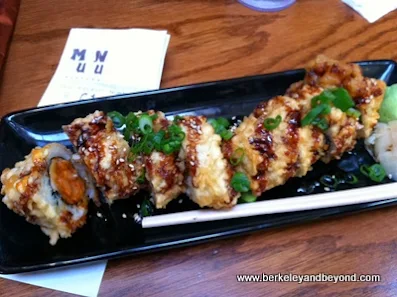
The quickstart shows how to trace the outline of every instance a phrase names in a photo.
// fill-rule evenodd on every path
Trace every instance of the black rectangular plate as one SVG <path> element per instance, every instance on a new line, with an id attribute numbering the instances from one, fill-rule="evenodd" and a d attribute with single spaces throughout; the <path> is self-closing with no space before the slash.
<path id="1" fill-rule="evenodd" d="M 18 273 L 103 259 L 107 259 L 156 251 L 176 247 L 190 245 L 214 239 L 247 233 L 268 228 L 311 221 L 339 215 L 344 215 L 397 204 L 397 199 L 349 206 L 282 214 L 257 216 L 248 218 L 143 230 L 133 219 L 133 215 L 137 210 L 136 206 L 147 194 L 143 193 L 132 198 L 114 203 L 110 209 L 104 206 L 100 210 L 90 203 L 88 223 L 69 239 L 62 239 L 54 246 L 49 245 L 48 238 L 41 232 L 39 227 L 27 223 L 24 218 L 13 213 L 4 204 L 0 202 L 0 273 Z M 304 70 L 296 70 L 174 88 L 135 94 L 58 105 L 32 109 L 10 114 L 2 118 L 0 126 L 0 170 L 12 166 L 26 155 L 34 146 L 42 146 L 51 142 L 58 142 L 72 148 L 66 136 L 61 130 L 61 126 L 69 123 L 77 117 L 82 117 L 96 110 L 110 111 L 117 110 L 122 112 L 153 109 L 160 110 L 168 115 L 179 114 L 198 114 L 210 117 L 223 116 L 228 117 L 250 114 L 258 102 L 268 99 L 276 95 L 283 94 L 289 85 L 304 78 Z M 282 186 L 265 193 L 263 199 L 273 199 L 296 195 L 299 187 L 317 179 L 325 173 L 339 173 L 342 161 L 344 166 L 353 166 L 351 172 L 357 170 L 355 162 L 370 158 L 359 143 L 353 155 L 348 155 L 339 162 L 334 162 L 326 166 L 319 162 L 311 173 L 306 177 L 289 181 L 287 186 Z M 397 71 L 395 62 L 387 60 L 359 62 L 366 76 L 382 79 L 389 85 L 397 82 Z M 181 202 L 173 200 L 167 212 L 190 210 L 196 207 L 185 197 Z M 369 181 L 361 180 L 355 187 L 372 185 Z M 315 192 L 323 192 L 322 188 L 317 188 Z M 97 216 L 98 211 L 103 217 Z M 123 213 L 128 217 L 122 218 Z M 154 214 L 164 213 L 159 211 Z"/>

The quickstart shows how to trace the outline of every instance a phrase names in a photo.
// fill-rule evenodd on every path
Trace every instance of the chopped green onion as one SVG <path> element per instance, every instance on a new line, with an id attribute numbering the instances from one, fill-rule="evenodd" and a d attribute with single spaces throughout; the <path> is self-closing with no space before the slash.
<path id="1" fill-rule="evenodd" d="M 358 183 L 358 179 L 354 174 L 350 174 L 350 173 L 346 175 L 345 180 L 344 178 L 345 183 L 352 184 L 356 184 Z"/>
<path id="2" fill-rule="evenodd" d="M 182 142 L 183 141 L 185 137 L 185 133 L 183 131 L 179 132 L 179 133 L 175 135 L 175 139 L 179 141 L 180 142 Z"/>
<path id="3" fill-rule="evenodd" d="M 245 174 L 240 172 L 236 172 L 233 176 L 231 180 L 231 185 L 234 190 L 238 192 L 248 192 L 250 189 L 250 182 L 248 178 Z"/>
<path id="4" fill-rule="evenodd" d="M 344 112 L 348 110 L 350 108 L 354 106 L 355 106 L 354 102 L 346 89 L 342 88 L 338 88 L 331 90 L 331 91 L 335 97 L 333 101 L 334 106 L 338 108 Z"/>
<path id="5" fill-rule="evenodd" d="M 182 129 L 182 128 L 174 124 L 168 127 L 168 131 L 169 131 L 172 137 L 170 138 L 177 138 L 181 140 L 183 140 L 185 136 L 185 134 Z"/>
<path id="6" fill-rule="evenodd" d="M 324 110 L 326 113 L 329 109 L 329 105 L 325 104 L 320 104 L 312 109 L 302 120 L 301 123 L 302 126 L 306 126 L 312 124 L 313 121 L 320 115 L 324 113 Z"/>
<path id="7" fill-rule="evenodd" d="M 214 129 L 215 133 L 220 135 L 224 140 L 229 140 L 232 138 L 233 134 L 230 130 L 227 130 L 230 124 L 228 120 L 225 118 L 221 117 L 217 119 L 208 119 L 207 123 L 211 124 Z"/>
<path id="8" fill-rule="evenodd" d="M 386 173 L 385 169 L 379 164 L 375 164 L 371 166 L 371 170 L 369 176 L 372 180 L 376 182 L 380 182 L 383 181 L 387 174 Z"/>
<path id="9" fill-rule="evenodd" d="M 360 167 L 360 170 L 362 174 L 368 177 L 372 180 L 376 182 L 382 182 L 386 176 L 387 175 L 385 169 L 379 164 L 374 164 L 371 166 L 365 164 Z"/>
<path id="10" fill-rule="evenodd" d="M 236 165 L 240 164 L 243 159 L 245 155 L 245 152 L 243 148 L 237 148 L 233 153 L 229 161 L 234 166 L 238 166 Z"/>
<path id="11" fill-rule="evenodd" d="M 282 120 L 282 117 L 279 115 L 277 115 L 276 118 L 267 118 L 265 119 L 263 124 L 266 129 L 270 131 L 276 129 L 280 124 Z"/>
<path id="12" fill-rule="evenodd" d="M 153 210 L 151 204 L 149 200 L 145 198 L 142 202 L 140 208 L 140 212 L 142 217 L 145 217 L 150 216 Z"/>
<path id="13" fill-rule="evenodd" d="M 170 145 L 170 144 L 167 143 L 163 145 L 162 149 L 164 153 L 168 155 L 169 154 L 173 153 L 174 150 L 173 149 Z"/>
<path id="14" fill-rule="evenodd" d="M 218 127 L 218 123 L 216 119 L 210 118 L 212 119 L 208 119 L 207 122 L 212 125 L 215 131 L 216 131 Z"/>
<path id="15" fill-rule="evenodd" d="M 112 111 L 107 114 L 111 119 L 113 123 L 116 128 L 121 128 L 125 123 L 125 117 L 120 113 L 116 111 Z"/>
<path id="16" fill-rule="evenodd" d="M 159 151 L 161 149 L 161 145 L 164 137 L 165 137 L 165 131 L 163 130 L 161 130 L 155 134 L 154 135 L 152 139 L 152 140 L 154 144 L 155 149 Z"/>
<path id="17" fill-rule="evenodd" d="M 219 126 L 224 127 L 226 130 L 230 125 L 229 121 L 226 118 L 222 117 L 218 117 L 220 118 L 216 118 L 218 119 L 216 120 Z"/>
<path id="18" fill-rule="evenodd" d="M 220 134 L 221 138 L 225 140 L 230 140 L 232 138 L 233 134 L 234 133 L 229 130 L 223 130 Z"/>
<path id="19" fill-rule="evenodd" d="M 319 128 L 324 131 L 328 129 L 329 126 L 327 121 L 325 120 L 327 119 L 321 118 L 316 118 L 312 123 L 313 125 L 318 127 Z"/>
<path id="20" fill-rule="evenodd" d="M 360 172 L 364 175 L 368 177 L 369 177 L 370 166 L 366 164 L 362 165 L 360 167 Z"/>
<path id="21" fill-rule="evenodd" d="M 326 104 L 330 105 L 331 103 L 335 98 L 334 94 L 329 90 L 325 90 L 320 94 L 312 98 L 311 103 L 312 108 L 320 104 Z"/>
<path id="22" fill-rule="evenodd" d="M 339 183 L 339 181 L 335 178 L 329 175 L 325 175 L 320 178 L 320 183 L 327 187 L 336 188 Z"/>
<path id="23" fill-rule="evenodd" d="M 129 112 L 127 116 L 125 118 L 125 124 L 126 126 L 124 130 L 124 137 L 127 141 L 130 140 L 131 134 L 133 133 L 137 133 L 137 130 L 139 126 L 139 122 L 137 117 L 134 113 L 130 112 Z"/>
<path id="24" fill-rule="evenodd" d="M 153 124 L 152 119 L 150 116 L 146 115 L 142 115 L 139 119 L 139 125 L 140 131 L 144 134 L 148 134 L 152 132 L 153 130 Z"/>
<path id="25" fill-rule="evenodd" d="M 257 197 L 255 196 L 250 192 L 245 192 L 247 193 L 242 193 L 241 197 L 240 198 L 241 201 L 245 203 L 249 203 L 254 202 L 257 200 Z"/>
<path id="26" fill-rule="evenodd" d="M 352 117 L 359 118 L 361 116 L 361 112 L 356 109 L 352 108 L 349 108 L 346 112 L 347 115 Z"/>
<path id="27" fill-rule="evenodd" d="M 154 150 L 155 146 L 153 142 L 146 141 L 144 145 L 143 146 L 143 153 L 147 155 L 148 155 Z"/>
<path id="28" fill-rule="evenodd" d="M 174 117 L 173 122 L 176 123 L 180 121 L 181 120 L 183 120 L 183 117 L 178 115 L 177 115 L 175 116 Z"/>

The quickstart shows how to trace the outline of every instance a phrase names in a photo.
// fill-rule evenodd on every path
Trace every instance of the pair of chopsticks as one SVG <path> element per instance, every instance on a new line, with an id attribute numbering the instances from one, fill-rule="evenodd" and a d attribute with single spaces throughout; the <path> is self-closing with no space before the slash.
<path id="1" fill-rule="evenodd" d="M 362 188 L 333 192 L 295 197 L 284 198 L 237 205 L 230 209 L 224 210 L 216 210 L 206 209 L 147 217 L 142 218 L 142 228 L 150 228 L 175 225 L 221 220 L 246 217 L 262 215 L 319 209 L 333 207 L 351 205 L 379 201 L 397 197 L 397 183 L 393 183 L 388 184 L 372 186 Z"/>

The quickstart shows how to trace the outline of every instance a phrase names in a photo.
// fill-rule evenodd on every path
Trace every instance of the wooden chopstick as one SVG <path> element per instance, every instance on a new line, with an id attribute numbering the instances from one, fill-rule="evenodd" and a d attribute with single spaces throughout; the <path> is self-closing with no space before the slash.
<path id="1" fill-rule="evenodd" d="M 310 195 L 269 200 L 237 205 L 230 209 L 224 210 L 218 210 L 206 209 L 169 214 L 152 216 L 143 218 L 142 223 L 143 228 L 151 228 L 192 223 L 221 220 L 246 217 L 269 214 L 282 213 L 318 209 L 332 207 L 349 205 L 379 201 L 397 197 L 397 183 L 386 184 L 366 187 L 362 188 Z"/>

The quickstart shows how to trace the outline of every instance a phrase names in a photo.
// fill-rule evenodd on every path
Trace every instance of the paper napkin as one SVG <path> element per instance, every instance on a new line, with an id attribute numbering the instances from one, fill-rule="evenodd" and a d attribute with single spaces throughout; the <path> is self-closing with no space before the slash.
<path id="1" fill-rule="evenodd" d="M 121 29 L 117 30 L 107 29 L 71 29 L 66 45 L 55 73 L 38 106 L 40 106 L 86 99 L 157 89 L 160 85 L 165 56 L 170 38 L 166 31 L 160 31 L 140 29 Z"/>
<path id="2" fill-rule="evenodd" d="M 106 266 L 106 261 L 101 261 L 99 262 L 72 266 L 63 268 L 53 269 L 35 272 L 7 275 L 0 275 L 1 277 L 12 280 L 47 288 L 88 297 L 96 297 L 98 294 L 101 282 Z"/>
<path id="3" fill-rule="evenodd" d="M 376 21 L 393 10 L 397 9 L 397 1 L 393 0 L 341 0 L 345 3 L 351 7 L 371 23 Z"/>
<path id="4" fill-rule="evenodd" d="M 38 105 L 41 106 L 119 94 L 158 89 L 160 85 L 164 61 L 170 38 L 166 31 L 160 31 L 141 29 L 123 29 L 119 30 L 107 29 L 78 29 L 71 30 L 57 69 Z M 97 296 L 106 266 L 107 261 L 101 261 L 93 264 L 78 265 L 59 269 L 50 269 L 45 271 L 10 275 L 0 275 L 2 277 L 30 284 L 84 296 Z"/>

